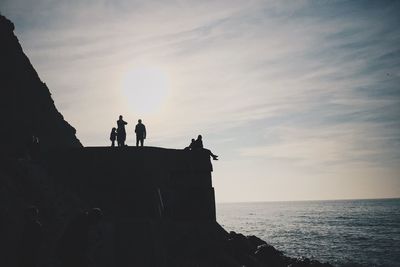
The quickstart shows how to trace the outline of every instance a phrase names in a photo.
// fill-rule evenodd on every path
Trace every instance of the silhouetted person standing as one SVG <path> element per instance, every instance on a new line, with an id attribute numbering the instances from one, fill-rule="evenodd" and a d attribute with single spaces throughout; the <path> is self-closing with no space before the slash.
<path id="1" fill-rule="evenodd" d="M 142 124 L 142 120 L 140 119 L 139 118 L 138 123 L 135 128 L 136 138 L 136 146 L 139 146 L 139 142 L 140 142 L 140 146 L 143 146 L 144 140 L 146 137 L 146 129 L 144 124 Z"/>
<path id="2" fill-rule="evenodd" d="M 115 147 L 115 143 L 117 136 L 116 128 L 114 127 L 113 127 L 110 134 L 110 139 L 112 143 L 111 142 L 111 147 Z"/>
<path id="3" fill-rule="evenodd" d="M 126 135 L 125 126 L 126 124 L 127 126 L 127 122 L 124 121 L 122 115 L 120 115 L 118 120 L 117 123 L 118 128 L 117 129 L 117 142 L 119 147 L 121 147 L 125 146 Z"/>
<path id="4" fill-rule="evenodd" d="M 207 149 L 206 150 L 203 146 L 202 137 L 201 135 L 198 135 L 198 137 L 195 141 L 192 147 L 192 150 L 202 150 L 207 151 L 207 152 L 213 159 L 214 160 L 218 160 L 218 156 L 212 153 L 211 150 Z"/>
<path id="5" fill-rule="evenodd" d="M 97 208 L 94 208 L 88 212 L 82 212 L 77 215 L 67 226 L 62 237 L 59 242 L 58 250 L 58 254 L 63 266 L 68 267 L 74 266 L 75 267 L 87 267 L 89 263 L 88 253 L 90 240 L 89 239 L 89 232 L 91 227 L 95 226 L 99 223 L 103 216 L 103 214 L 101 210 Z"/>
<path id="6" fill-rule="evenodd" d="M 25 223 L 18 254 L 19 260 L 19 267 L 34 267 L 38 265 L 38 258 L 39 250 L 42 240 L 42 228 L 41 224 L 38 219 L 39 211 L 36 207 L 32 206 L 25 210 Z"/>

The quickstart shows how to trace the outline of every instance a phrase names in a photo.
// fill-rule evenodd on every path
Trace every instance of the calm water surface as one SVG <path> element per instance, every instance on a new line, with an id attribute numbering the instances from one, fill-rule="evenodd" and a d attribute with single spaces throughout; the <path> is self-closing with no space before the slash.
<path id="1" fill-rule="evenodd" d="M 304 256 L 322 261 L 327 261 L 336 266 L 359 266 L 400 267 L 400 199 L 383 199 L 381 200 L 348 200 L 326 201 L 275 202 L 239 203 L 217 204 L 217 220 L 226 230 L 239 232 L 248 235 L 256 235 L 290 256 Z"/>

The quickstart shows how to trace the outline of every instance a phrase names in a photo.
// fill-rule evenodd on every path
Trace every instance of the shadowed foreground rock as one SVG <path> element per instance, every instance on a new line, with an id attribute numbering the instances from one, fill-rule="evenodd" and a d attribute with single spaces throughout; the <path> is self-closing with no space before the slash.
<path id="1" fill-rule="evenodd" d="M 214 192 L 211 181 L 211 164 L 208 153 L 147 147 L 145 148 L 85 148 L 55 151 L 43 154 L 40 162 L 26 160 L 6 159 L 7 164 L 0 169 L 1 196 L 0 203 L 2 236 L 0 249 L 4 251 L 3 266 L 16 266 L 16 249 L 22 232 L 23 210 L 26 205 L 34 204 L 39 207 L 44 235 L 39 257 L 41 266 L 61 266 L 56 254 L 58 242 L 67 224 L 79 211 L 99 207 L 104 211 L 104 218 L 97 231 L 101 233 L 101 244 L 89 258 L 90 266 L 234 266 L 331 266 L 306 259 L 295 259 L 287 257 L 262 240 L 254 236 L 247 237 L 233 232 L 228 233 L 216 222 Z"/>
<path id="2" fill-rule="evenodd" d="M 15 26 L 7 19 L 0 14 L 0 119 L 1 123 L 0 140 L 1 154 L 11 154 L 22 157 L 27 151 L 27 146 L 34 135 L 40 137 L 41 148 L 45 150 L 62 147 L 81 147 L 81 144 L 75 135 L 75 129 L 65 121 L 62 115 L 57 111 L 48 88 L 40 79 L 37 73 L 31 64 L 27 56 L 23 53 L 22 48 L 13 32 Z"/>
<path id="3" fill-rule="evenodd" d="M 14 25 L 4 17 L 0 15 L 0 71 L 2 121 L 0 163 L 0 266 L 17 267 L 19 244 L 23 230 L 23 214 L 26 206 L 33 205 L 38 206 L 43 235 L 41 244 L 38 250 L 38 266 L 62 266 L 57 252 L 60 239 L 69 223 L 78 212 L 95 207 L 101 208 L 104 214 L 102 221 L 93 230 L 94 235 L 88 235 L 88 245 L 87 266 L 131 266 L 190 267 L 289 266 L 296 267 L 319 266 L 331 266 L 307 259 L 295 259 L 287 257 L 257 237 L 226 232 L 216 221 L 214 191 L 211 178 L 212 166 L 208 154 L 203 151 L 189 151 L 148 147 L 142 148 L 83 148 L 75 134 L 75 129 L 67 123 L 56 109 L 45 84 L 41 82 L 13 33 Z M 40 138 L 40 146 L 36 145 L 34 153 L 30 143 L 24 142 L 33 135 Z M 10 127 L 16 135 L 9 136 Z"/>

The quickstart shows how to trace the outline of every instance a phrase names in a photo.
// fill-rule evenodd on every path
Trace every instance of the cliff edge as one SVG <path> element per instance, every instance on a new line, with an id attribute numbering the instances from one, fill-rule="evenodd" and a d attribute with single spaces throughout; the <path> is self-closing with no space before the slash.
<path id="1" fill-rule="evenodd" d="M 0 119 L 1 123 L 0 140 L 1 151 L 0 155 L 5 156 L 20 156 L 24 154 L 33 136 L 39 137 L 42 150 L 50 150 L 59 148 L 74 147 L 81 147 L 82 145 L 75 135 L 76 131 L 63 117 L 58 111 L 55 106 L 48 88 L 40 79 L 37 73 L 24 53 L 20 44 L 17 38 L 13 33 L 14 27 L 13 23 L 0 14 Z"/>
<path id="2" fill-rule="evenodd" d="M 38 246 L 28 246 L 36 249 L 34 258 L 38 266 L 79 266 L 66 264 L 60 257 L 60 241 L 66 234 L 70 222 L 79 214 L 94 207 L 102 208 L 104 215 L 97 225 L 84 224 L 83 231 L 72 231 L 72 236 L 83 242 L 72 242 L 70 249 L 86 243 L 86 251 L 79 250 L 61 251 L 65 255 L 80 254 L 81 266 L 111 267 L 116 266 L 195 267 L 312 267 L 332 267 L 314 260 L 290 258 L 255 236 L 245 236 L 233 232 L 229 233 L 217 223 L 215 213 L 215 202 L 211 176 L 212 168 L 209 156 L 205 151 L 190 151 L 147 147 L 143 148 L 124 147 L 120 148 L 84 148 L 76 137 L 74 128 L 65 121 L 54 105 L 48 88 L 40 79 L 26 56 L 13 32 L 15 26 L 0 14 L 0 112 L 1 124 L 0 185 L 0 265 L 8 267 L 20 266 L 21 257 L 30 254 L 32 250 L 21 250 L 21 241 L 27 227 L 24 209 L 32 204 L 38 208 L 41 227 L 40 235 L 29 238 Z M 32 136 L 39 137 L 40 143 L 35 145 L 35 154 L 32 148 Z"/>

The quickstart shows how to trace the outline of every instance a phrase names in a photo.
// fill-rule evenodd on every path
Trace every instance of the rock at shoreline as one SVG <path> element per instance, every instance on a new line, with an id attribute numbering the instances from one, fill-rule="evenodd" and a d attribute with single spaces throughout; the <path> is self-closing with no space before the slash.
<path id="1" fill-rule="evenodd" d="M 318 261 L 302 257 L 300 258 L 293 258 L 285 256 L 281 251 L 277 250 L 272 246 L 266 243 L 266 242 L 255 236 L 246 236 L 233 232 L 229 232 L 229 241 L 234 249 L 234 254 L 237 259 L 239 259 L 242 264 L 247 267 L 259 267 L 263 266 L 274 267 L 333 267 L 328 263 L 322 263 Z"/>

